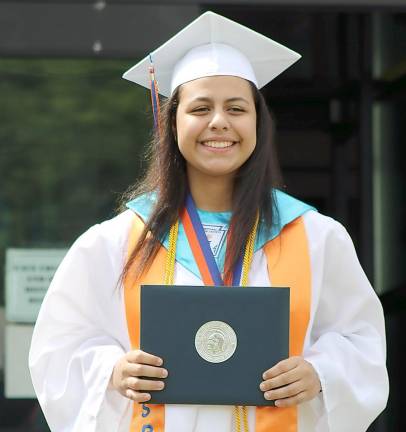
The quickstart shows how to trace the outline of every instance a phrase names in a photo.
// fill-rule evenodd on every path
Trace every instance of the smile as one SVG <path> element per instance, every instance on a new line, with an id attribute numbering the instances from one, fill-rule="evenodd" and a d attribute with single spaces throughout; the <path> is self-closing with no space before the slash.
<path id="1" fill-rule="evenodd" d="M 213 148 L 227 148 L 237 143 L 237 141 L 206 141 L 200 143 L 204 145 L 205 146 L 207 146 Z"/>

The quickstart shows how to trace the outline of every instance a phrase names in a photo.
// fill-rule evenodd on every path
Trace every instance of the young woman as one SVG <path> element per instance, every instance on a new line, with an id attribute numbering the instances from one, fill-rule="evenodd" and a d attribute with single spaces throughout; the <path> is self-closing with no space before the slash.
<path id="1" fill-rule="evenodd" d="M 279 190 L 279 172 L 272 141 L 272 122 L 264 100 L 258 89 L 299 58 L 289 50 L 254 32 L 213 13 L 205 13 L 153 56 L 161 91 L 168 99 L 159 117 L 149 170 L 145 179 L 132 195 L 126 210 L 111 220 L 93 227 L 75 242 L 57 272 L 40 311 L 32 341 L 30 365 L 34 388 L 52 431 L 183 431 L 318 431 L 323 432 L 364 431 L 386 405 L 388 385 L 385 363 L 385 340 L 382 308 L 357 259 L 351 239 L 340 224 Z M 265 399 L 275 401 L 275 407 L 243 407 L 204 405 L 148 405 L 152 391 L 162 390 L 171 371 L 165 369 L 165 359 L 139 349 L 139 286 L 144 283 L 171 283 L 181 285 L 205 285 L 206 279 L 191 250 L 183 216 L 186 202 L 196 210 L 202 227 L 211 240 L 210 247 L 222 277 L 228 285 L 242 256 L 247 263 L 238 282 L 256 286 L 291 286 L 290 357 L 263 371 L 263 379 L 257 383 Z M 142 62 L 126 74 L 128 78 L 145 85 L 145 78 L 135 78 Z M 269 56 L 267 65 L 262 57 L 257 61 L 257 50 Z M 201 41 L 201 28 L 209 32 L 208 41 Z M 235 40 L 244 40 L 238 50 L 233 45 Z"/>

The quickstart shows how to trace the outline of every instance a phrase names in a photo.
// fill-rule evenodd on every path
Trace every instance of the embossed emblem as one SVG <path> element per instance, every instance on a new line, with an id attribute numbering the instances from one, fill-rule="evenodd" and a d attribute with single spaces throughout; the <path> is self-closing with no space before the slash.
<path id="1" fill-rule="evenodd" d="M 201 326 L 196 333 L 195 340 L 195 346 L 198 353 L 204 360 L 214 363 L 219 363 L 228 360 L 234 353 L 237 347 L 237 338 L 236 334 L 230 325 L 221 321 L 209 321 Z"/>

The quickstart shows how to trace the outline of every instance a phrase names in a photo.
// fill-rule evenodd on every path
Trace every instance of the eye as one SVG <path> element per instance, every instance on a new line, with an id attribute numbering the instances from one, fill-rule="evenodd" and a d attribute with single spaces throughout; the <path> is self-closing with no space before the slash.
<path id="1" fill-rule="evenodd" d="M 232 106 L 234 107 L 230 107 L 230 110 L 234 112 L 244 112 L 246 111 L 242 108 L 237 106 Z"/>
<path id="2" fill-rule="evenodd" d="M 198 112 L 202 113 L 207 112 L 209 109 L 209 107 L 205 106 L 201 107 L 199 107 L 192 109 L 192 112 L 195 113 L 200 113 Z"/>

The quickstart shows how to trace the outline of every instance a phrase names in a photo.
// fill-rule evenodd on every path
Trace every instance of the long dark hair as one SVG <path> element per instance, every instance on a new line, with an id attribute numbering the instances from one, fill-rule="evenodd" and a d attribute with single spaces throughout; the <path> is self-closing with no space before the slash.
<path id="1" fill-rule="evenodd" d="M 123 203 L 143 194 L 155 193 L 155 203 L 142 233 L 123 270 L 122 279 L 124 279 L 136 260 L 134 277 L 138 277 L 150 266 L 171 226 L 179 218 L 179 213 L 183 207 L 188 186 L 185 160 L 180 152 L 175 138 L 174 129 L 179 98 L 179 87 L 162 106 L 160 134 L 154 133 L 149 154 L 149 166 L 143 180 L 128 190 L 123 198 Z M 231 265 L 225 270 L 228 277 L 245 245 L 248 236 L 255 222 L 258 209 L 260 217 L 260 230 L 269 230 L 277 217 L 273 189 L 281 186 L 282 180 L 274 142 L 274 124 L 263 96 L 254 85 L 250 82 L 256 110 L 257 141 L 255 149 L 249 158 L 239 169 L 235 179 L 232 198 L 232 216 L 230 224 L 234 229 L 227 249 L 226 262 Z"/>

